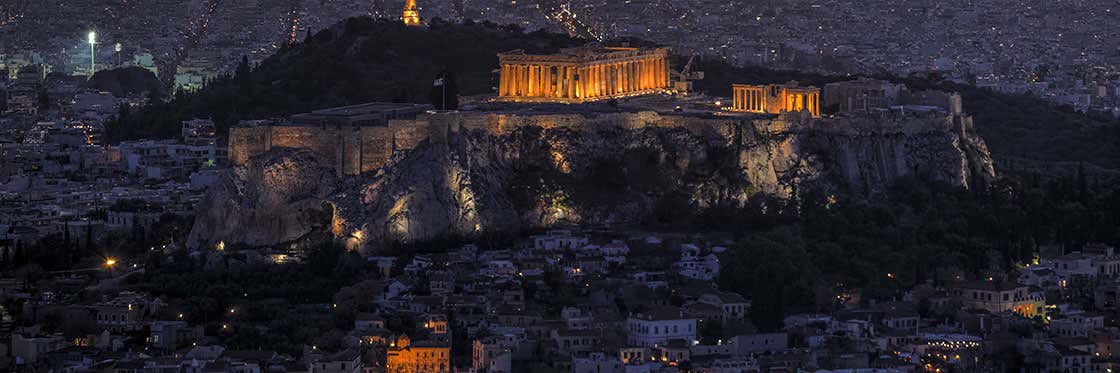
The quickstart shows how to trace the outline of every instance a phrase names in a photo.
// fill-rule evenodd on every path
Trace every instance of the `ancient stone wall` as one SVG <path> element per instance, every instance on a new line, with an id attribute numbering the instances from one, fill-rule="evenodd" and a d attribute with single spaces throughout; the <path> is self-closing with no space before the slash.
<path id="1" fill-rule="evenodd" d="M 235 165 L 242 165 L 248 162 L 251 157 L 267 152 L 271 144 L 271 126 L 256 126 L 254 127 L 236 127 L 231 129 L 229 135 L 229 159 Z"/>
<path id="2" fill-rule="evenodd" d="M 383 167 L 395 153 L 413 149 L 425 141 L 446 141 L 447 136 L 462 131 L 476 132 L 483 131 L 495 137 L 508 136 L 521 127 L 564 128 L 579 131 L 612 126 L 633 130 L 648 127 L 682 128 L 712 144 L 732 142 L 743 130 L 772 134 L 787 133 L 802 128 L 817 131 L 849 131 L 855 133 L 867 130 L 881 131 L 886 128 L 870 128 L 878 126 L 890 126 L 887 130 L 908 133 L 928 131 L 963 131 L 972 125 L 970 118 L 947 118 L 943 121 L 915 118 L 907 120 L 890 120 L 812 119 L 802 113 L 786 113 L 777 118 L 709 117 L 682 115 L 664 115 L 651 111 L 617 113 L 573 113 L 539 114 L 471 112 L 423 114 L 414 119 L 391 120 L 388 126 L 312 126 L 266 125 L 235 127 L 230 132 L 229 153 L 232 164 L 243 165 L 252 157 L 266 152 L 274 147 L 309 149 L 323 166 L 337 170 L 339 175 L 354 175 L 375 171 Z"/>

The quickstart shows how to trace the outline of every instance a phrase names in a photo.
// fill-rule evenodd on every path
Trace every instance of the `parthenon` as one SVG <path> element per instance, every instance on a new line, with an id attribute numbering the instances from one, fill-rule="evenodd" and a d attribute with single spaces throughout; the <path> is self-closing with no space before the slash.
<path id="1" fill-rule="evenodd" d="M 578 103 L 605 99 L 655 93 L 669 87 L 669 50 L 665 48 L 599 47 L 566 48 L 556 55 L 531 55 L 519 50 L 499 55 L 501 74 L 499 95 L 502 100 L 518 102 L 545 102 Z"/>
<path id="2" fill-rule="evenodd" d="M 733 102 L 732 111 L 778 114 L 785 112 L 793 112 L 808 110 L 813 117 L 820 117 L 820 89 L 812 86 L 805 87 L 799 86 L 796 81 L 783 84 L 759 85 L 733 84 Z"/>

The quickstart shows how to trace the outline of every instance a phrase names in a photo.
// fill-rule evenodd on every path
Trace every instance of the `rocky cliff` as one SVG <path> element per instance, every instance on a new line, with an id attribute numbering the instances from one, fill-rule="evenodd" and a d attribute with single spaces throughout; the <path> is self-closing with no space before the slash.
<path id="1" fill-rule="evenodd" d="M 684 215 L 717 205 L 741 205 L 759 194 L 787 198 L 811 187 L 871 197 L 898 177 L 913 175 L 965 187 L 981 185 L 995 176 L 985 143 L 969 129 L 970 124 L 951 117 L 869 117 L 808 120 L 793 114 L 784 117 L 743 121 L 710 118 L 707 130 L 698 131 L 694 126 L 592 126 L 588 128 L 525 126 L 497 135 L 486 131 L 460 130 L 439 141 L 427 141 L 406 152 L 395 154 L 381 170 L 353 177 L 336 178 L 333 170 L 321 167 L 310 152 L 278 147 L 227 173 L 202 202 L 189 242 L 193 247 L 213 245 L 283 246 L 334 237 L 355 248 L 374 249 L 389 241 L 417 241 L 445 235 L 472 235 L 482 231 L 554 226 L 558 224 L 627 224 L 645 222 L 659 206 L 680 206 Z"/>

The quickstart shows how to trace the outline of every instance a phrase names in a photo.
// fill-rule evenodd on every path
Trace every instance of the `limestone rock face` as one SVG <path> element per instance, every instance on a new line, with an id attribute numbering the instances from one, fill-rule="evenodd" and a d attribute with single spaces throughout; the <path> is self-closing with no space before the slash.
<path id="1" fill-rule="evenodd" d="M 524 126 L 501 134 L 465 130 L 393 155 L 385 167 L 359 176 L 336 179 L 334 171 L 319 166 L 311 153 L 278 147 L 227 173 L 202 202 L 188 245 L 196 247 L 225 243 L 253 246 L 283 246 L 323 237 L 345 241 L 350 247 L 373 250 L 391 241 L 415 241 L 450 235 L 468 236 L 487 231 L 504 231 L 561 224 L 627 224 L 648 221 L 660 205 L 687 206 L 684 215 L 717 205 L 741 205 L 761 194 L 785 199 L 807 189 L 845 190 L 871 198 L 897 178 L 913 175 L 964 187 L 979 185 L 994 178 L 992 162 L 982 139 L 948 117 L 842 118 L 808 121 L 795 115 L 771 119 L 732 121 L 712 119 L 710 124 L 570 127 Z"/>
<path id="2" fill-rule="evenodd" d="M 226 245 L 268 246 L 297 241 L 330 225 L 333 209 L 326 199 L 337 185 L 333 171 L 320 167 L 309 152 L 294 150 L 287 150 L 267 154 L 254 160 L 244 167 L 233 168 L 212 187 L 196 211 L 196 221 L 187 242 L 193 247 L 222 244 Z"/>

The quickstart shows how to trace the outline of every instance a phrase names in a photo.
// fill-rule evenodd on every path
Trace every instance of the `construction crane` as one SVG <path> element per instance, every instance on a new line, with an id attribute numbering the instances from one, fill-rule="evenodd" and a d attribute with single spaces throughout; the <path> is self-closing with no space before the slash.
<path id="1" fill-rule="evenodd" d="M 680 71 L 673 71 L 671 75 L 674 78 L 673 83 L 673 89 L 676 94 L 688 95 L 692 90 L 692 81 L 704 79 L 704 72 L 700 71 L 693 71 L 694 62 L 697 56 L 695 53 L 691 55 L 686 64 Z"/>

